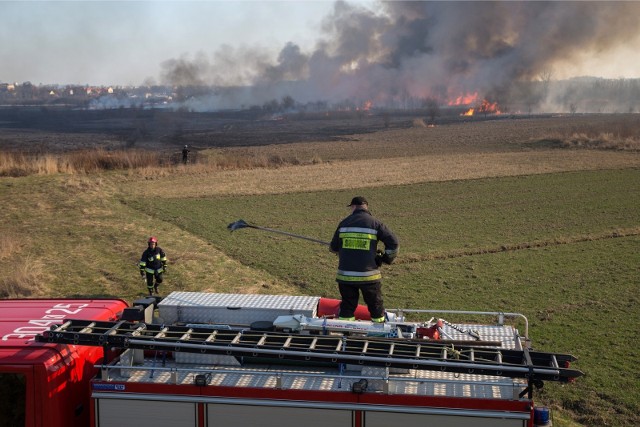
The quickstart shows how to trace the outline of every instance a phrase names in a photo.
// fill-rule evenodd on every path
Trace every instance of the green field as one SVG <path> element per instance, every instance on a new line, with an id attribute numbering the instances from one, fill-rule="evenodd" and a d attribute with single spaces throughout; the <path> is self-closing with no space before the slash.
<path id="1" fill-rule="evenodd" d="M 347 214 L 346 204 L 354 194 L 367 194 L 373 212 L 398 234 L 402 249 L 397 263 L 385 269 L 384 294 L 388 308 L 423 308 L 519 312 L 527 316 L 535 349 L 571 353 L 579 359 L 576 366 L 588 375 L 569 385 L 547 384 L 540 395 L 548 404 L 568 410 L 576 420 L 587 425 L 631 425 L 639 423 L 640 399 L 635 351 L 640 343 L 637 332 L 640 321 L 638 298 L 640 254 L 640 170 L 628 169 L 444 182 L 359 190 L 274 195 L 167 199 L 141 198 L 127 200 L 125 204 L 201 237 L 232 258 L 291 284 L 297 293 L 339 298 L 333 277 L 337 259 L 319 244 L 250 228 L 229 232 L 226 225 L 240 218 L 250 223 L 328 241 L 339 219 Z"/>

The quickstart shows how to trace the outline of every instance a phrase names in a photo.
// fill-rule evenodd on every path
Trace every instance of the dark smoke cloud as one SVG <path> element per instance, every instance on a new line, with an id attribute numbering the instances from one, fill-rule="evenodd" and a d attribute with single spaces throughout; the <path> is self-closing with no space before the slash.
<path id="1" fill-rule="evenodd" d="M 161 78 L 164 83 L 179 85 L 198 85 L 251 86 L 235 96 L 233 103 L 258 104 L 287 95 L 300 102 L 354 100 L 372 100 L 377 104 L 391 104 L 405 97 L 436 98 L 442 102 L 460 95 L 477 92 L 482 96 L 508 93 L 519 82 L 539 79 L 542 74 L 551 75 L 555 65 L 591 52 L 605 51 L 637 39 L 640 32 L 640 2 L 544 2 L 530 1 L 412 2 L 396 1 L 379 3 L 376 11 L 338 0 L 331 14 L 323 20 L 323 35 L 311 52 L 304 52 L 293 41 L 284 46 L 275 60 L 257 49 L 223 47 L 208 60 L 203 54 L 190 61 L 183 59 L 165 61 Z M 222 97 L 210 100 L 213 108 L 235 107 Z"/>

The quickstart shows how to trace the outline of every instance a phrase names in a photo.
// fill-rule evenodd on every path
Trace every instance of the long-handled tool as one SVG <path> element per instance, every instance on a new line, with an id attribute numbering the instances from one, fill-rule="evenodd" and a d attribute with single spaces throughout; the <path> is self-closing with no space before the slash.
<path id="1" fill-rule="evenodd" d="M 296 234 L 278 230 L 263 227 L 250 224 L 241 219 L 240 219 L 228 225 L 227 228 L 232 232 L 238 229 L 247 228 L 251 228 L 271 232 L 281 234 L 314 242 L 329 246 L 329 242 L 327 242 L 312 238 Z"/>

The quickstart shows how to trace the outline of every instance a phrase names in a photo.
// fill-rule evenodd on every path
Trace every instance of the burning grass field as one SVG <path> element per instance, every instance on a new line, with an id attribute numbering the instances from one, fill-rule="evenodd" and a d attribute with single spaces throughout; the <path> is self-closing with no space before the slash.
<path id="1" fill-rule="evenodd" d="M 0 179 L 0 245 L 0 296 L 37 296 L 108 295 L 131 299 L 145 293 L 135 266 L 149 235 L 157 235 L 171 262 L 163 293 L 175 290 L 339 296 L 333 278 L 336 260 L 322 245 L 250 229 L 228 233 L 227 224 L 238 219 L 328 241 L 338 221 L 348 212 L 344 206 L 355 193 L 368 196 L 373 212 L 391 226 L 401 239 L 401 253 L 397 263 L 385 269 L 384 291 L 387 307 L 520 311 L 530 319 L 530 332 L 536 349 L 574 354 L 586 376 L 567 386 L 548 384 L 538 395 L 544 403 L 558 409 L 554 425 L 623 426 L 640 424 L 640 397 L 634 349 L 638 347 L 640 260 L 640 153 L 630 141 L 638 141 L 628 128 L 639 119 L 633 115 L 458 122 L 434 127 L 408 126 L 344 136 L 341 140 L 203 150 L 201 155 L 219 159 L 215 166 L 204 162 L 186 166 L 156 166 L 85 172 L 60 171 Z M 578 133 L 591 141 L 590 145 L 567 143 Z"/>

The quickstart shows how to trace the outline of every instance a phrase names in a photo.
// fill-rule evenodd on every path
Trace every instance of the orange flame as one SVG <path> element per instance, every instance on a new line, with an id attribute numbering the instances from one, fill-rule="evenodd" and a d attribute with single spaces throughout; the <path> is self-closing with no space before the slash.
<path id="1" fill-rule="evenodd" d="M 485 99 L 484 99 L 479 109 L 479 112 L 488 113 L 501 114 L 500 110 L 499 110 L 497 102 L 491 103 Z"/>
<path id="2" fill-rule="evenodd" d="M 472 94 L 460 95 L 453 100 L 448 102 L 448 106 L 452 106 L 469 105 L 477 101 L 478 95 L 477 91 Z"/>
<path id="3" fill-rule="evenodd" d="M 484 98 L 479 106 L 470 109 L 465 112 L 460 114 L 462 116 L 473 116 L 476 112 L 485 114 L 489 113 L 494 114 L 501 114 L 497 102 L 492 103 L 485 99 Z"/>

